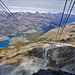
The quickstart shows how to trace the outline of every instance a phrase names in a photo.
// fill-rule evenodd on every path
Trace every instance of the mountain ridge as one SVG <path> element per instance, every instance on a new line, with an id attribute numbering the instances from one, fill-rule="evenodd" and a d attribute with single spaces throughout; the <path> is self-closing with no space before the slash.
<path id="1" fill-rule="evenodd" d="M 0 34 L 15 34 L 22 31 L 30 30 L 34 29 L 34 30 L 47 32 L 48 31 L 51 29 L 57 28 L 59 26 L 59 22 L 61 15 L 62 14 L 51 14 L 47 13 L 49 14 L 45 13 L 47 14 L 43 13 L 32 13 L 28 12 L 24 13 L 25 12 L 19 13 L 21 12 L 12 13 L 16 18 L 20 20 L 21 24 L 23 24 L 26 29 L 24 30 L 22 27 L 24 26 L 19 26 L 19 24 L 15 22 L 16 21 L 12 19 L 11 16 L 6 14 L 2 12 L 0 12 L 0 17 L 1 15 L 0 22 L 0 31 L 1 29 Z M 75 15 L 71 15 L 69 20 L 68 23 L 70 23 L 74 21 L 75 17 L 74 18 Z"/>
<path id="2" fill-rule="evenodd" d="M 61 36 L 59 40 L 59 35 L 61 32 L 62 27 L 61 26 L 60 31 L 57 37 L 57 40 L 56 37 L 58 31 L 58 28 L 54 29 L 51 30 L 46 33 L 42 36 L 41 35 L 41 40 L 54 41 L 62 42 L 63 44 L 63 42 L 66 43 L 67 43 L 75 45 L 75 22 L 69 24 L 68 23 L 63 31 Z"/>

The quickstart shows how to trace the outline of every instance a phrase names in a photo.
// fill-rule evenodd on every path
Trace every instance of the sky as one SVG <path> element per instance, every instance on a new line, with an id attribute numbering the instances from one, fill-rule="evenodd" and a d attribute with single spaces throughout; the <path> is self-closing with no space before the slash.
<path id="1" fill-rule="evenodd" d="M 47 12 L 52 13 L 59 13 L 63 11 L 63 8 L 66 0 L 2 0 L 6 5 L 12 12 L 30 12 L 34 13 L 38 11 L 38 12 L 43 13 L 49 13 Z M 68 0 L 67 6 L 66 11 L 67 9 L 69 4 L 71 0 Z M 73 14 L 75 14 L 75 5 L 73 10 L 72 13 Z M 65 13 L 66 13 L 66 12 L 65 11 Z"/>

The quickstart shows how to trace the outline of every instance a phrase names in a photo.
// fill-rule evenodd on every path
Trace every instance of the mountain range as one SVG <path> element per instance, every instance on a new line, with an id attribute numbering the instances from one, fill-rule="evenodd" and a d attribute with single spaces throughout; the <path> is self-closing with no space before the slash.
<path id="1" fill-rule="evenodd" d="M 45 13 L 37 13 L 39 12 L 34 13 L 26 12 L 27 13 L 21 12 L 17 12 L 13 13 L 12 11 L 12 13 L 20 22 L 22 25 L 19 24 L 17 20 L 17 22 L 8 14 L 3 13 L 5 12 L 0 12 L 0 34 L 4 34 L 2 35 L 8 34 L 6 35 L 12 34 L 16 34 L 16 33 L 28 30 L 34 30 L 46 32 L 50 30 L 51 29 L 57 28 L 59 25 L 60 20 L 61 16 L 62 13 L 57 14 Z M 75 18 L 75 15 L 71 15 L 68 21 L 68 23 L 74 22 Z"/>

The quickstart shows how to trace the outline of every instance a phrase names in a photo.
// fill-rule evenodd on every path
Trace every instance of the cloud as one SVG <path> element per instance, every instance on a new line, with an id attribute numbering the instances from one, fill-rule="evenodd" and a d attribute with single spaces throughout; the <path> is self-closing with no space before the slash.
<path id="1" fill-rule="evenodd" d="M 20 11 L 25 12 L 29 12 L 27 11 L 34 13 L 37 11 L 41 13 L 47 13 L 52 10 L 48 9 L 41 8 L 31 7 L 19 7 L 11 6 L 9 7 L 12 12 L 22 12 Z"/>
<path id="2" fill-rule="evenodd" d="M 40 11 L 44 12 L 42 11 L 47 12 L 45 11 L 52 12 L 62 12 L 63 11 L 64 3 L 65 5 L 65 0 L 2 0 L 7 6 L 9 8 L 12 10 L 26 11 L 27 11 L 28 8 L 28 11 L 34 11 L 34 12 L 36 11 L 34 10 L 39 11 L 42 12 Z M 70 1 L 71 0 L 68 0 L 68 4 Z M 75 11 L 75 10 L 73 10 L 73 14 Z M 35 8 L 35 10 L 33 9 Z M 26 10 L 26 8 L 27 8 L 27 9 Z M 37 8 L 38 8 L 38 9 L 37 10 Z M 42 10 L 40 10 L 40 9 L 41 9 Z M 46 11 L 46 9 L 47 9 L 47 10 Z"/>

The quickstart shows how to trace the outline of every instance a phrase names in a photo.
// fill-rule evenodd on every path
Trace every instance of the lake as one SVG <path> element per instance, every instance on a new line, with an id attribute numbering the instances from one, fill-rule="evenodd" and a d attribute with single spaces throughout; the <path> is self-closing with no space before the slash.
<path id="1" fill-rule="evenodd" d="M 27 33 L 19 33 L 15 35 L 11 35 L 7 36 L 10 38 L 7 40 L 0 41 L 0 47 L 4 47 L 9 45 L 10 41 L 10 39 L 11 39 L 17 35 L 25 34 L 29 34 Z"/>
<path id="2" fill-rule="evenodd" d="M 10 41 L 8 40 L 3 40 L 5 41 L 0 41 L 0 47 L 4 47 L 8 45 L 9 45 Z"/>
<path id="3" fill-rule="evenodd" d="M 0 41 L 0 47 L 4 47 L 9 45 L 10 41 L 10 39 L 11 39 L 16 36 L 14 35 L 9 35 L 9 37 L 8 35 L 9 39 L 7 40 Z"/>
<path id="4" fill-rule="evenodd" d="M 8 38 L 9 36 L 9 40 L 13 38 L 14 37 L 16 36 L 14 35 L 9 35 Z"/>

